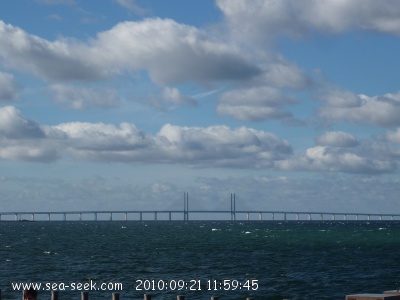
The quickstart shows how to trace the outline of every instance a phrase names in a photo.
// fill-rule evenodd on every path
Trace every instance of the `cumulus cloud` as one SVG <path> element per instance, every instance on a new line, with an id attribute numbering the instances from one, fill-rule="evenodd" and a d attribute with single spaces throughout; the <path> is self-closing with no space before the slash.
<path id="1" fill-rule="evenodd" d="M 20 112 L 13 107 L 0 108 L 0 123 L 2 139 L 2 150 L 0 157 L 6 159 L 25 159 L 27 154 L 33 160 L 46 161 L 45 156 L 49 155 L 47 161 L 68 155 L 79 159 L 121 162 L 182 164 L 198 167 L 256 168 L 267 168 L 272 166 L 274 161 L 282 159 L 292 154 L 292 149 L 289 143 L 268 132 L 243 127 L 232 129 L 226 126 L 194 127 L 181 127 L 168 124 L 163 126 L 156 135 L 146 134 L 129 123 L 122 123 L 118 126 L 112 124 L 96 123 L 73 122 L 50 126 L 39 125 L 24 118 Z"/>
<path id="2" fill-rule="evenodd" d="M 147 154 L 146 151 L 152 144 L 152 140 L 151 136 L 146 136 L 132 124 L 126 123 L 121 123 L 118 127 L 111 124 L 76 122 L 65 123 L 53 126 L 47 128 L 48 136 L 63 142 L 66 146 L 66 152 L 77 158 L 92 160 L 121 161 L 125 161 L 140 162 L 143 157 Z"/>
<path id="3" fill-rule="evenodd" d="M 153 19 L 146 19 L 139 22 L 126 22 L 118 24 L 108 31 L 100 32 L 95 39 L 91 39 L 87 43 L 65 39 L 61 39 L 51 42 L 36 36 L 31 35 L 20 29 L 0 21 L 0 55 L 3 64 L 52 80 L 90 80 L 102 78 L 125 71 L 147 70 L 154 81 L 161 84 L 173 83 L 187 81 L 207 82 L 217 80 L 226 80 L 247 79 L 259 74 L 260 70 L 237 49 L 231 45 L 219 41 L 210 37 L 206 33 L 194 27 L 177 23 L 173 20 Z"/>
<path id="4" fill-rule="evenodd" d="M 109 30 L 98 34 L 96 41 L 92 43 L 94 51 L 102 51 L 98 54 L 106 62 L 136 69 L 147 69 L 155 82 L 163 84 L 174 83 L 182 81 L 194 81 L 207 82 L 217 80 L 229 80 L 250 78 L 260 73 L 259 69 L 254 65 L 233 46 L 219 41 L 210 37 L 204 32 L 194 27 L 176 23 L 171 19 L 149 19 L 139 22 L 127 22 L 121 23 Z"/>
<path id="5" fill-rule="evenodd" d="M 288 142 L 280 139 L 276 136 L 270 133 L 243 127 L 236 129 L 232 129 L 226 126 L 211 126 L 206 128 L 194 127 L 180 127 L 167 124 L 160 131 L 157 135 L 157 144 L 163 148 L 167 159 L 176 157 L 190 164 L 201 166 L 231 167 L 246 168 L 250 166 L 253 168 L 262 168 L 271 167 L 273 161 L 282 159 L 292 154 L 292 149 Z"/>
<path id="6" fill-rule="evenodd" d="M 316 146 L 308 148 L 303 153 L 299 153 L 286 159 L 274 162 L 276 169 L 296 171 L 325 172 L 339 172 L 355 174 L 374 174 L 391 173 L 397 170 L 399 165 L 395 158 L 396 152 L 394 148 L 387 141 L 395 142 L 396 136 L 396 131 L 390 139 L 385 140 L 378 137 L 374 141 L 364 140 L 358 140 L 356 136 L 350 133 L 341 131 L 329 131 L 320 135 L 315 138 Z"/>
<path id="7" fill-rule="evenodd" d="M 400 33 L 400 4 L 395 0 L 391 0 L 380 3 L 373 0 L 353 0 L 345 1 L 329 0 L 325 1 L 313 0 L 296 0 L 280 1 L 268 0 L 264 1 L 242 0 L 216 0 L 217 5 L 224 14 L 228 22 L 232 28 L 232 33 L 243 38 L 263 39 L 268 38 L 273 38 L 279 35 L 287 35 L 295 37 L 301 37 L 311 32 L 338 33 L 353 29 L 377 31 L 399 35 Z"/>
<path id="8" fill-rule="evenodd" d="M 14 107 L 10 106 L 0 108 L 0 136 L 7 139 L 22 139 L 27 138 L 31 139 L 42 138 L 45 136 L 43 131 L 37 123 L 31 120 L 26 119 L 21 113 L 21 112 Z"/>
<path id="9" fill-rule="evenodd" d="M 321 97 L 325 102 L 325 105 L 319 109 L 318 114 L 321 118 L 331 121 L 344 121 L 362 124 L 368 124 L 386 127 L 400 125 L 400 93 L 394 94 L 389 93 L 382 96 L 377 96 L 355 95 L 349 92 L 335 91 L 330 91 Z"/>
<path id="10" fill-rule="evenodd" d="M 310 87 L 313 83 L 311 78 L 302 70 L 298 67 L 292 63 L 280 56 L 276 57 L 266 65 L 264 74 L 258 77 L 262 80 L 261 81 L 275 87 L 279 88 L 283 88 L 287 87 L 292 88 L 303 88 Z"/>
<path id="11" fill-rule="evenodd" d="M 297 171 L 312 171 L 335 172 L 367 174 L 378 174 L 394 172 L 398 167 L 397 162 L 391 158 L 393 151 L 384 143 L 370 142 L 366 141 L 362 142 L 358 142 L 355 136 L 344 132 L 336 131 L 338 132 L 328 132 L 316 138 L 318 145 L 307 149 L 304 154 L 299 154 L 288 159 L 274 162 L 277 169 Z"/>
<path id="12" fill-rule="evenodd" d="M 19 160 L 49 162 L 57 158 L 57 152 L 46 139 L 45 133 L 40 126 L 36 122 L 27 119 L 15 108 L 11 106 L 8 106 L 0 108 L 0 158 L 4 159 Z"/>
<path id="13" fill-rule="evenodd" d="M 312 171 L 376 174 L 393 172 L 398 168 L 393 156 L 395 152 L 384 143 L 358 142 L 354 136 L 340 131 L 327 133 L 316 138 L 317 146 L 307 149 L 304 154 L 293 155 L 293 149 L 288 142 L 271 133 L 246 127 L 232 128 L 220 125 L 205 127 L 189 127 L 166 124 L 155 135 L 141 131 L 133 124 L 124 122 L 118 125 L 99 123 L 73 122 L 50 126 L 40 125 L 24 117 L 16 108 L 9 106 L 0 109 L 1 159 L 25 160 L 47 162 L 69 157 L 86 161 L 125 162 L 139 164 L 159 164 L 184 165 L 199 168 L 237 168 L 258 169 L 273 168 L 281 170 Z M 397 135 L 391 139 L 396 140 Z"/>
<path id="14" fill-rule="evenodd" d="M 99 88 L 93 89 L 76 87 L 71 85 L 59 84 L 54 84 L 49 87 L 49 89 L 52 94 L 52 99 L 58 103 L 65 104 L 70 107 L 74 109 L 84 109 L 93 106 L 101 107 L 105 108 L 118 106 L 119 101 L 118 96 L 116 91 L 112 89 Z"/>
<path id="15" fill-rule="evenodd" d="M 19 89 L 13 75 L 1 72 L 0 73 L 0 101 L 7 101 L 14 100 L 19 97 L 18 96 L 18 91 Z"/>
<path id="16" fill-rule="evenodd" d="M 269 119 L 285 119 L 292 118 L 291 114 L 284 111 L 282 107 L 287 104 L 292 104 L 296 102 L 295 100 L 283 94 L 277 89 L 270 87 L 262 86 L 264 87 L 259 87 L 245 88 L 237 90 L 232 90 L 221 94 L 218 100 L 217 112 L 222 115 L 229 115 L 239 120 L 246 121 L 259 121 Z"/>
<path id="17" fill-rule="evenodd" d="M 349 133 L 340 131 L 332 131 L 324 133 L 316 138 L 316 143 L 319 145 L 323 146 L 344 147 L 354 147 L 358 145 L 359 144 L 356 137 L 353 135 Z"/>
<path id="18" fill-rule="evenodd" d="M 123 123 L 118 127 L 114 125 L 100 123 L 96 124 L 75 122 L 57 125 L 51 128 L 60 131 L 67 137 L 69 153 L 75 157 L 90 160 L 120 161 L 138 163 L 153 163 L 184 164 L 197 167 L 218 167 L 261 168 L 270 167 L 273 161 L 291 155 L 292 149 L 288 143 L 269 133 L 246 128 L 231 129 L 225 126 L 213 126 L 204 128 L 198 127 L 181 127 L 168 124 L 162 127 L 155 136 L 141 132 L 133 124 Z"/>
<path id="19" fill-rule="evenodd" d="M 103 70 L 90 63 L 85 53 L 86 48 L 82 45 L 78 44 L 71 45 L 65 40 L 59 40 L 54 42 L 50 42 L 37 36 L 31 35 L 18 28 L 0 21 L 0 59 L 3 64 L 20 70 L 34 74 L 47 79 L 58 80 L 85 80 L 104 77 L 106 75 Z"/>

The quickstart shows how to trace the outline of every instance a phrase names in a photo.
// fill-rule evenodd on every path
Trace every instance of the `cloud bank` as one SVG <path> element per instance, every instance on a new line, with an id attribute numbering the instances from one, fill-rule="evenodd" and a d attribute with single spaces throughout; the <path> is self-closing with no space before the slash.
<path id="1" fill-rule="evenodd" d="M 271 133 L 246 127 L 232 128 L 220 125 L 205 127 L 176 126 L 169 124 L 164 125 L 155 135 L 141 131 L 133 124 L 125 122 L 118 125 L 101 123 L 71 122 L 51 126 L 39 124 L 26 118 L 14 106 L 0 107 L 0 136 L 2 143 L 0 158 L 8 160 L 22 160 L 44 162 L 71 158 L 87 161 L 125 162 L 135 164 L 177 164 L 200 168 L 276 169 L 290 171 L 315 171 L 371 174 L 390 173 L 397 170 L 396 150 L 387 146 L 384 142 L 359 141 L 354 135 L 340 131 L 327 132 L 315 138 L 317 146 L 309 148 L 302 154 L 295 154 L 289 142 Z M 388 133 L 388 139 L 398 142 L 398 131 Z"/>

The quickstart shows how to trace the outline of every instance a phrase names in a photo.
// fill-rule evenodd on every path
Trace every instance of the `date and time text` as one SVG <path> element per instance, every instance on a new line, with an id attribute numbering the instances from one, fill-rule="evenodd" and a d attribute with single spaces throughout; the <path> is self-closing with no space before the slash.
<path id="1" fill-rule="evenodd" d="M 223 279 L 219 280 L 215 279 L 191 279 L 187 280 L 179 279 L 136 279 L 134 287 L 136 291 L 183 291 L 181 290 L 190 291 L 198 291 L 202 290 L 215 291 L 243 290 L 254 291 L 258 290 L 259 286 L 257 279 L 246 279 L 242 280 L 234 279 Z"/>

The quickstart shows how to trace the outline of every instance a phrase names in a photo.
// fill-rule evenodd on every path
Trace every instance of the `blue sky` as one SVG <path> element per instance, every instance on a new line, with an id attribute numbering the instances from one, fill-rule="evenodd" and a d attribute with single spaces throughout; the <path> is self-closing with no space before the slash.
<path id="1" fill-rule="evenodd" d="M 396 1 L 348 0 L 255 1 L 235 0 L 169 1 L 111 0 L 105 1 L 49 0 L 17 0 L 0 2 L 0 187 L 1 211 L 44 211 L 114 209 L 182 209 L 183 192 L 189 192 L 192 209 L 229 209 L 230 193 L 236 193 L 238 209 L 284 210 L 342 212 L 399 212 L 400 104 L 399 79 L 400 21 L 400 3 Z"/>

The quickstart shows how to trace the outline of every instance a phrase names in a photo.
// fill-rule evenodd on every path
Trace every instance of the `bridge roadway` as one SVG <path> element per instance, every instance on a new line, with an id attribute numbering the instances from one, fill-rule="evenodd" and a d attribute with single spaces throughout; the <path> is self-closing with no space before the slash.
<path id="1" fill-rule="evenodd" d="M 58 212 L 54 211 L 50 212 L 41 211 L 35 212 L 0 212 L 0 221 L 21 221 L 25 220 L 30 221 L 44 220 L 51 221 L 72 221 L 123 220 L 127 221 L 168 220 L 181 220 L 188 221 L 190 216 L 196 214 L 201 217 L 192 219 L 195 220 L 261 220 L 278 220 L 282 221 L 323 220 L 341 221 L 352 220 L 359 221 L 382 220 L 395 220 L 400 221 L 400 214 L 357 213 L 331 212 L 319 212 L 271 211 L 228 210 L 133 210 L 128 211 L 72 211 Z M 225 215 L 225 218 L 206 218 L 204 217 L 216 214 Z M 137 218 L 132 218 L 133 214 Z M 147 216 L 150 215 L 150 220 Z M 165 217 L 160 219 L 160 216 Z M 93 217 L 87 217 L 88 215 Z"/>

